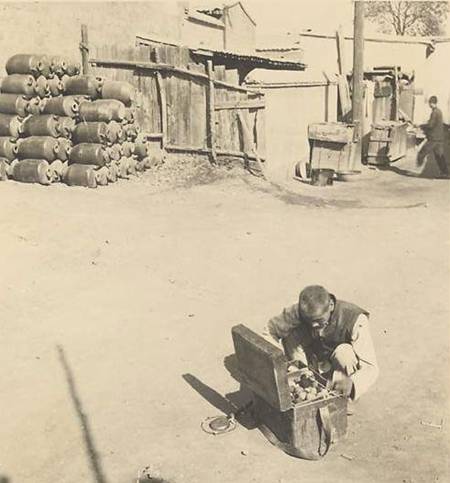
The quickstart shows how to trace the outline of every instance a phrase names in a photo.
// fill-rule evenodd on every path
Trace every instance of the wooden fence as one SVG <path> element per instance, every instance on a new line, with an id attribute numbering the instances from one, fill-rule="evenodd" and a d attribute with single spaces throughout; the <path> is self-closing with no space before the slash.
<path id="1" fill-rule="evenodd" d="M 144 133 L 163 149 L 169 152 L 186 152 L 210 155 L 211 162 L 215 162 L 221 157 L 233 157 L 243 159 L 255 168 L 261 168 L 261 161 L 265 161 L 264 130 L 264 111 L 265 107 L 264 94 L 232 83 L 229 78 L 236 77 L 235 72 L 228 71 L 222 66 L 213 67 L 211 60 L 194 61 L 188 49 L 176 46 L 161 44 L 155 44 L 123 49 L 113 46 L 102 47 L 91 53 L 89 61 L 91 73 L 111 79 L 127 81 L 137 88 L 137 119 Z"/>

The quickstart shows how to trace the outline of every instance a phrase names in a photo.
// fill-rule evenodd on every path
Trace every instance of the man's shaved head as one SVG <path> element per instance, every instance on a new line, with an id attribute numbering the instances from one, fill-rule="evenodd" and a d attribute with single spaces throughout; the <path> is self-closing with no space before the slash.
<path id="1" fill-rule="evenodd" d="M 309 319 L 313 319 L 321 316 L 329 309 L 331 298 L 329 292 L 324 287 L 317 285 L 312 285 L 304 288 L 299 295 L 299 311 L 301 315 Z"/>

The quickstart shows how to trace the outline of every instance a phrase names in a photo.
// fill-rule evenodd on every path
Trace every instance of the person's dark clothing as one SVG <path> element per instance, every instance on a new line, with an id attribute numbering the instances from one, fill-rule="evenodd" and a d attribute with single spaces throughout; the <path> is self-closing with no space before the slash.
<path id="1" fill-rule="evenodd" d="M 449 177 L 449 171 L 445 155 L 445 131 L 442 112 L 439 108 L 435 107 L 432 110 L 428 123 L 424 126 L 427 139 L 427 142 L 421 151 L 420 158 L 422 161 L 427 154 L 432 153 L 438 165 L 438 166 L 442 176 Z"/>
<path id="2" fill-rule="evenodd" d="M 433 141 L 444 142 L 445 138 L 443 118 L 442 112 L 438 107 L 433 108 L 428 122 L 426 125 L 426 136 L 429 141 Z"/>

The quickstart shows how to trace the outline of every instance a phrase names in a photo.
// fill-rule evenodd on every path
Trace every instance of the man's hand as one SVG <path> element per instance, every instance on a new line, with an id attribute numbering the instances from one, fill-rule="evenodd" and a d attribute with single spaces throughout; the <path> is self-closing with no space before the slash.
<path id="1" fill-rule="evenodd" d="M 332 389 L 342 394 L 347 397 L 350 397 L 352 393 L 353 389 L 353 383 L 352 381 L 349 377 L 345 376 L 333 382 Z"/>

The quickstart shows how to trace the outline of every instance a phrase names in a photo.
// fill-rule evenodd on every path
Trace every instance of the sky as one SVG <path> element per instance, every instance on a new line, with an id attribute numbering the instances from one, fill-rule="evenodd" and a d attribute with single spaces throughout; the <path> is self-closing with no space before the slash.
<path id="1" fill-rule="evenodd" d="M 341 23 L 345 34 L 353 34 L 353 0 L 241 0 L 246 9 L 257 24 L 257 33 L 259 38 L 275 33 L 287 32 L 291 31 L 296 32 L 306 29 L 310 29 L 315 32 L 326 33 L 333 33 Z M 365 30 L 367 36 L 376 34 L 376 27 L 369 22 L 365 22 Z M 227 1 L 199 0 L 203 4 L 212 4 L 216 6 L 225 3 L 232 3 L 232 0 Z M 450 22 L 447 22 L 447 34 L 450 35 Z M 199 4 L 193 1 L 192 3 Z"/>

